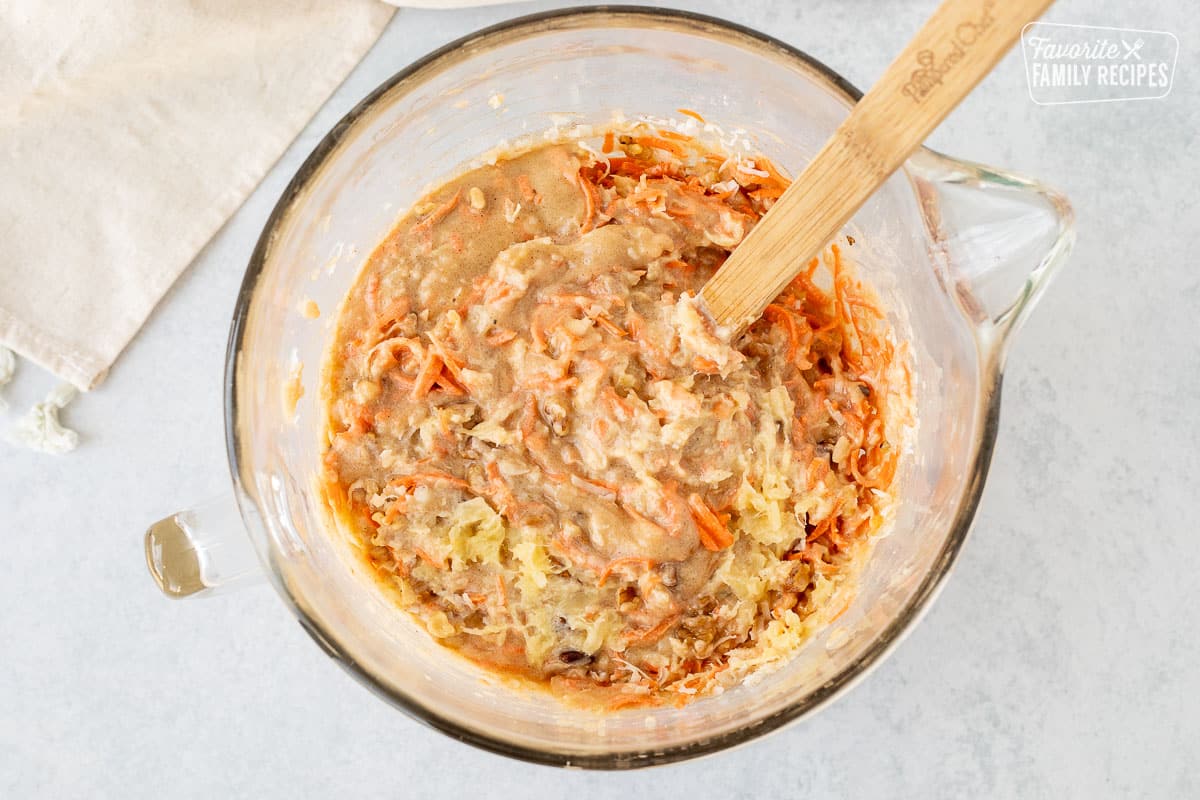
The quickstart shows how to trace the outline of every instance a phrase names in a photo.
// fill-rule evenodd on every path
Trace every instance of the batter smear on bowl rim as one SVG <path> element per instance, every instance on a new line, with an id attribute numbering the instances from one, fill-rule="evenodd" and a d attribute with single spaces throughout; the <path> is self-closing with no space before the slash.
<path id="1" fill-rule="evenodd" d="M 787 288 L 747 332 L 730 342 L 695 306 L 696 293 L 788 185 L 767 160 L 725 156 L 673 131 L 639 127 L 605 133 L 593 148 L 576 141 L 544 144 L 471 171 L 428 194 L 377 246 L 343 304 L 324 374 L 326 494 L 337 519 L 394 599 L 442 643 L 485 666 L 540 683 L 574 702 L 609 708 L 685 701 L 735 685 L 756 671 L 776 666 L 845 608 L 874 536 L 887 524 L 911 416 L 911 380 L 907 358 L 871 288 L 857 276 L 842 247 L 833 245 Z"/>

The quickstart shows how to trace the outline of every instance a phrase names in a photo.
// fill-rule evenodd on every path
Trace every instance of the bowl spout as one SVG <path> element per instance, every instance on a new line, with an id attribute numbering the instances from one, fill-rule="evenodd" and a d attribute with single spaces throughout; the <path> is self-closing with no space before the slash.
<path id="1" fill-rule="evenodd" d="M 1074 214 L 1065 196 L 1032 180 L 997 169 L 950 158 L 925 149 L 910 159 L 932 245 L 935 264 L 943 272 L 944 286 L 975 327 L 984 352 L 998 366 L 1002 364 L 1010 337 L 1022 324 L 1056 272 L 1066 260 L 1074 240 Z"/>

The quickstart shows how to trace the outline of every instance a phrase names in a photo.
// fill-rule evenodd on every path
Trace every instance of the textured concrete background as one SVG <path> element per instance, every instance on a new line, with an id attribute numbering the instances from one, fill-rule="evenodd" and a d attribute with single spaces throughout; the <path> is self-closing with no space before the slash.
<path id="1" fill-rule="evenodd" d="M 1174 90 L 1165 101 L 1038 108 L 1027 97 L 1020 55 L 1012 55 L 934 135 L 931 144 L 954 155 L 1022 170 L 1066 191 L 1079 213 L 1079 246 L 1011 351 L 1000 440 L 976 528 L 940 600 L 912 636 L 858 688 L 809 721 L 737 751 L 686 765 L 630 774 L 590 774 L 530 766 L 479 752 L 428 731 L 372 697 L 317 650 L 266 587 L 195 603 L 167 603 L 150 583 L 141 557 L 141 533 L 147 521 L 226 487 L 220 404 L 222 363 L 228 315 L 253 241 L 289 177 L 325 131 L 377 83 L 424 52 L 484 24 L 555 4 L 540 3 L 449 13 L 402 11 L 373 51 L 173 291 L 101 389 L 69 412 L 86 443 L 70 457 L 55 458 L 0 448 L 0 797 L 547 797 L 1193 797 L 1200 793 L 1200 555 L 1194 511 L 1200 470 L 1200 286 L 1195 253 L 1200 252 L 1197 21 L 1192 3 L 1059 1 L 1047 20 L 1174 31 L 1182 42 Z M 759 28 L 811 52 L 862 86 L 868 85 L 934 6 L 934 1 L 674 2 Z M 27 367 L 6 394 L 17 409 L 40 397 L 53 381 Z"/>

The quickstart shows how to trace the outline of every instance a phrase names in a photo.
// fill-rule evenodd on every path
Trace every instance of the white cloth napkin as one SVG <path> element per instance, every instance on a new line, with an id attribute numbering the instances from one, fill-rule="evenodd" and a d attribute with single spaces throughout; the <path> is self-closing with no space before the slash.
<path id="1" fill-rule="evenodd" d="M 94 389 L 173 282 L 245 199 L 324 101 L 367 52 L 398 6 L 449 8 L 500 3 L 506 0 L 386 0 L 260 0 L 0 0 L 0 387 L 14 371 L 13 350 L 66 380 L 18 421 L 11 434 L 31 447 L 60 454 L 76 447 L 78 436 L 58 422 L 58 412 L 81 390 Z"/>
<path id="2" fill-rule="evenodd" d="M 374 0 L 6 0 L 0 3 L 0 294 L 0 344 L 36 362 L 82 390 L 94 388 L 174 280 L 243 201 L 308 120 L 372 45 L 394 10 Z"/>

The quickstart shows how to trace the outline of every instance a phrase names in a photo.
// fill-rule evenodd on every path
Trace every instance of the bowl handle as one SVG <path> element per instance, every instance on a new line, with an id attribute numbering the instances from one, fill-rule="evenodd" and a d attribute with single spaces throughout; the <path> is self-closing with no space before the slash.
<path id="1" fill-rule="evenodd" d="M 197 595 L 211 595 L 265 580 L 257 555 L 247 535 L 234 498 L 229 495 L 165 517 L 151 525 L 145 533 L 145 550 L 148 568 L 156 584 L 168 597 L 179 598 Z"/>
<path id="2" fill-rule="evenodd" d="M 1054 275 L 1067 258 L 1074 241 L 1074 213 L 1065 196 L 1030 179 L 982 165 L 956 160 L 926 149 L 909 159 L 933 247 L 933 255 L 946 289 L 975 326 L 983 351 L 1001 366 L 1012 334 L 1020 327 Z"/>

